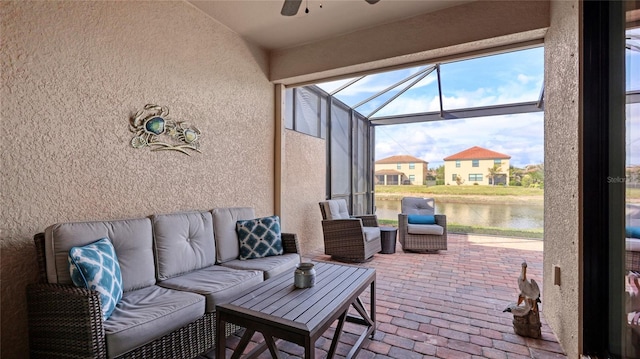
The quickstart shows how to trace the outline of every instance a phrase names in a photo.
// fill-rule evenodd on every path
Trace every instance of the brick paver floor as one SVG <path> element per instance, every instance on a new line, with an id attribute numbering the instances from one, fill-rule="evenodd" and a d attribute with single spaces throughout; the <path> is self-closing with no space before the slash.
<path id="1" fill-rule="evenodd" d="M 517 281 L 523 260 L 528 263 L 527 277 L 535 279 L 542 286 L 543 241 L 538 240 L 455 234 L 448 234 L 448 250 L 428 254 L 404 253 L 398 242 L 395 254 L 377 254 L 372 261 L 360 265 L 376 268 L 377 308 L 377 331 L 373 340 L 367 340 L 357 357 L 362 359 L 375 358 L 566 358 L 555 336 L 544 319 L 544 293 L 541 305 L 542 339 L 524 338 L 514 333 L 511 314 L 502 311 L 510 303 L 516 301 L 518 293 Z M 356 340 L 359 327 L 348 323 L 337 347 L 337 357 L 344 357 Z M 300 346 L 279 340 L 278 345 L 284 358 L 300 358 L 304 353 Z M 316 357 L 325 358 L 334 330 L 330 328 L 316 344 Z M 306 256 L 304 260 L 332 260 L 318 250 Z M 228 358 L 239 341 L 239 334 L 228 339 Z M 250 348 L 263 340 L 261 334 L 255 334 Z M 366 304 L 369 300 L 368 289 L 362 298 Z M 268 351 L 259 358 L 270 358 Z M 205 357 L 216 358 L 212 351 Z"/>

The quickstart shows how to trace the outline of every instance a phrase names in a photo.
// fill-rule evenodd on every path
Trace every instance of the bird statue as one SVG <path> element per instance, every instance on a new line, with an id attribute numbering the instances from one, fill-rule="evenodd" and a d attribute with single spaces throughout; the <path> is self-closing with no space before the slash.
<path id="1" fill-rule="evenodd" d="M 521 306 L 516 303 L 512 303 L 507 306 L 503 311 L 504 312 L 509 312 L 513 314 L 515 316 L 523 317 L 527 315 L 531 310 L 532 309 L 529 301 L 525 300 L 524 302 L 524 306 Z"/>
<path id="2" fill-rule="evenodd" d="M 521 273 L 518 279 L 518 285 L 520 292 L 518 299 L 517 305 L 520 305 L 524 299 L 525 302 L 529 301 L 529 304 L 528 304 L 532 311 L 537 311 L 537 303 L 541 302 L 540 299 L 540 290 L 538 285 L 536 281 L 532 279 L 528 280 L 526 277 L 527 262 L 523 262 L 522 265 Z"/>

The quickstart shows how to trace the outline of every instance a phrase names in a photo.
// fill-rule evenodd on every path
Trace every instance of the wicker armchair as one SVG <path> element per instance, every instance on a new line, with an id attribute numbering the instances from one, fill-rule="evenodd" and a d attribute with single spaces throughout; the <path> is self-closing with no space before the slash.
<path id="1" fill-rule="evenodd" d="M 435 215 L 435 203 L 433 198 L 404 197 L 401 202 L 401 207 L 402 213 L 398 215 L 399 233 L 399 241 L 404 251 L 425 252 L 443 250 L 447 250 L 447 236 L 446 215 Z M 435 219 L 435 224 L 410 224 L 408 220 L 408 215 L 434 215 Z"/>
<path id="2" fill-rule="evenodd" d="M 376 215 L 350 216 L 347 207 L 347 202 L 343 199 L 336 200 L 330 200 L 319 203 L 323 218 L 322 223 L 325 248 L 325 254 L 331 255 L 333 259 L 345 262 L 364 262 L 372 259 L 373 255 L 381 250 L 380 232 Z"/>

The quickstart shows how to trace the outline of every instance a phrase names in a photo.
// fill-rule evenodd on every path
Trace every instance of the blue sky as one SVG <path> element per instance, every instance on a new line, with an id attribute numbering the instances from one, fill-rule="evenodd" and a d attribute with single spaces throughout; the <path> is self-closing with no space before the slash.
<path id="1" fill-rule="evenodd" d="M 511 156 L 511 164 L 518 167 L 544 162 L 544 112 L 398 125 L 376 126 L 375 160 L 398 154 L 409 154 L 429 162 L 429 168 L 435 168 L 443 163 L 443 158 L 474 146 L 480 146 Z M 538 100 L 544 81 L 544 48 L 538 47 L 530 49 L 442 64 L 441 69 L 442 101 L 445 110 L 534 101 Z M 371 117 L 438 111 L 439 103 L 436 71 L 433 72 Z M 350 86 L 336 95 L 338 99 L 352 106 L 388 87 L 400 80 L 427 67 L 398 70 L 382 74 L 370 75 Z M 627 115 L 627 164 L 640 164 L 640 104 L 628 106 L 632 115 Z M 627 87 L 633 89 L 640 89 L 640 53 L 627 51 L 628 59 L 631 63 L 627 76 Z M 360 113 L 368 116 L 388 99 L 414 80 L 412 79 L 388 93 L 357 108 Z M 348 81 L 343 80 L 318 85 L 329 92 Z"/>

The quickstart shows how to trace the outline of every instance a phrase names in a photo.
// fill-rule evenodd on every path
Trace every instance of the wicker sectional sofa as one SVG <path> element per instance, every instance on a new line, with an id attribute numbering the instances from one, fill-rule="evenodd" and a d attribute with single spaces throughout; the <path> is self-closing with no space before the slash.
<path id="1" fill-rule="evenodd" d="M 27 293 L 31 358 L 193 358 L 213 348 L 215 344 L 215 304 L 221 304 L 251 289 L 270 277 L 293 268 L 300 262 L 298 242 L 294 234 L 281 233 L 284 254 L 244 260 L 238 259 L 240 249 L 235 221 L 256 218 L 253 208 L 218 208 L 210 211 L 182 212 L 133 219 L 55 224 L 34 236 L 40 269 L 40 282 L 28 286 Z M 111 315 L 104 321 L 99 292 L 74 286 L 71 280 L 68 257 L 70 248 L 86 245 L 106 236 L 113 244 L 121 272 L 123 294 Z M 228 327 L 227 336 L 238 328 Z"/>

